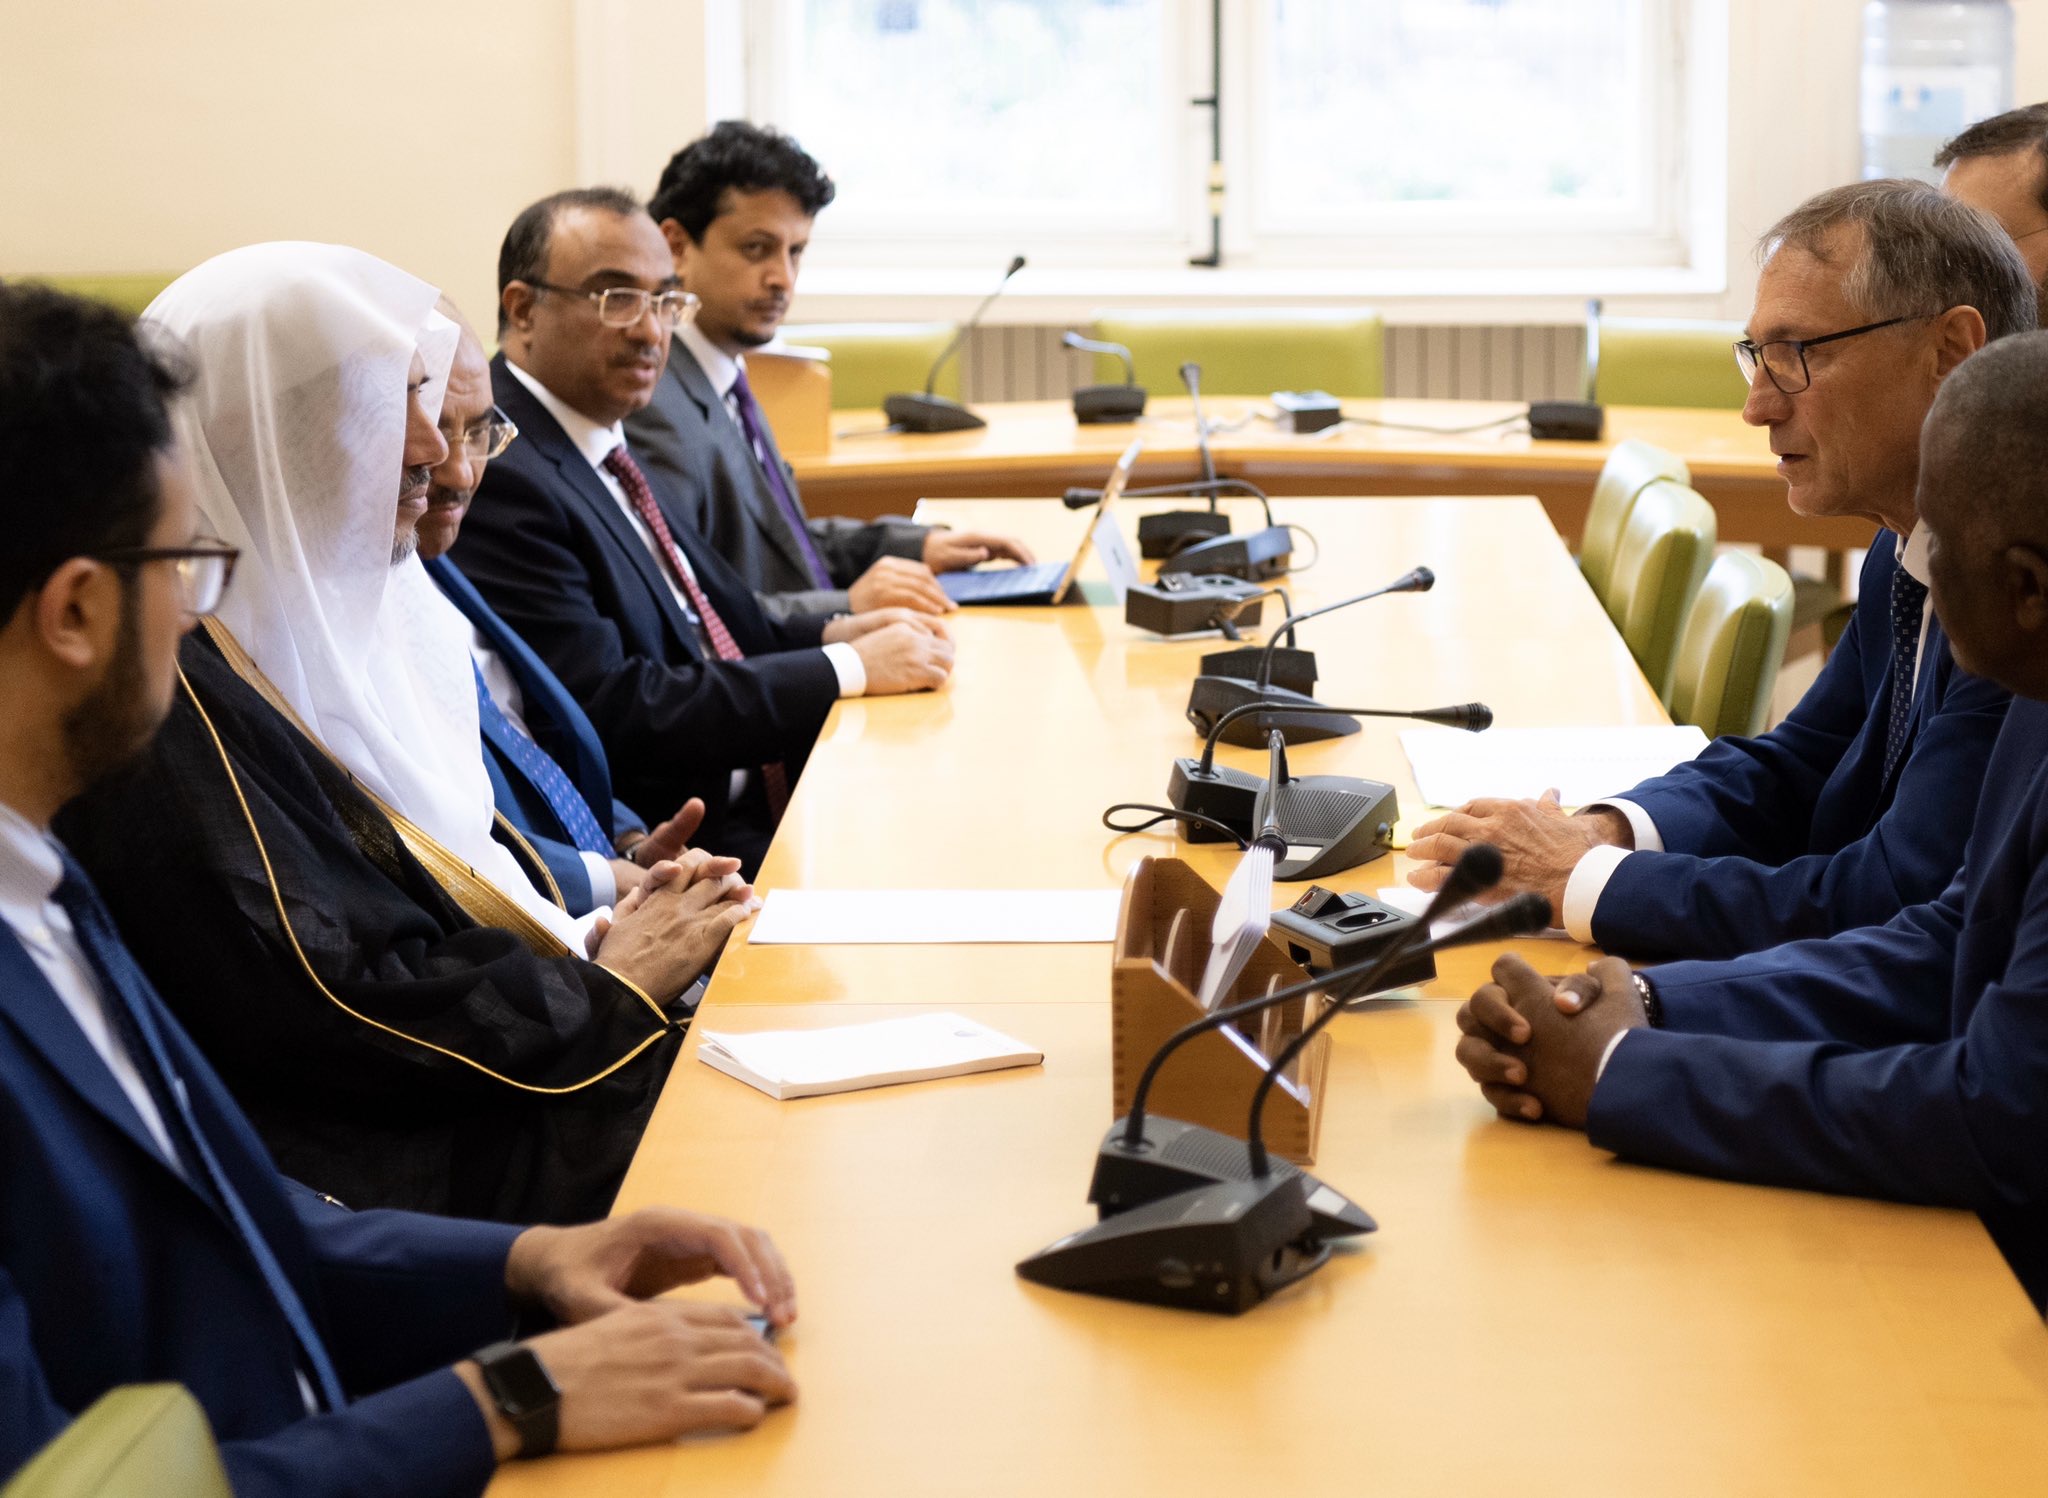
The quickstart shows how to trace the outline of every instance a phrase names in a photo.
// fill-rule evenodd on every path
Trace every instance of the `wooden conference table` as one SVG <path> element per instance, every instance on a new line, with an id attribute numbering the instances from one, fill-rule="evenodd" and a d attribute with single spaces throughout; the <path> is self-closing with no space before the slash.
<path id="1" fill-rule="evenodd" d="M 1242 397 L 1211 397 L 1203 403 L 1210 422 L 1227 427 L 1211 440 L 1219 475 L 1250 480 L 1275 495 L 1536 494 L 1561 534 L 1576 544 L 1597 473 L 1615 444 L 1632 437 L 1664 447 L 1689 463 L 1695 487 L 1716 506 L 1722 541 L 1849 550 L 1867 545 L 1874 532 L 1869 522 L 1848 518 L 1806 519 L 1790 512 L 1765 431 L 1745 425 L 1734 411 L 1616 407 L 1607 411 L 1605 437 L 1594 443 L 1531 440 L 1524 427 L 1497 426 L 1456 436 L 1409 429 L 1453 429 L 1500 422 L 1527 409 L 1512 402 L 1435 400 L 1346 401 L 1346 414 L 1404 425 L 1350 426 L 1318 436 L 1284 433 L 1257 414 L 1271 403 Z M 1071 485 L 1101 485 L 1114 459 L 1135 434 L 1147 442 L 1135 483 L 1186 479 L 1199 470 L 1189 401 L 1155 398 L 1139 425 L 1080 426 L 1065 401 L 975 404 L 988 426 L 962 433 L 886 434 L 880 412 L 832 411 L 828 450 L 791 459 L 811 513 L 867 516 L 907 512 L 928 495 L 1054 495 Z"/>
<path id="2" fill-rule="evenodd" d="M 802 1398 L 746 1436 L 506 1468 L 496 1494 L 1201 1495 L 1259 1491 L 1430 1494 L 2004 1493 L 2037 1490 L 2048 1467 L 2048 1335 L 1974 1216 L 1722 1183 L 1619 1164 L 1570 1132 L 1496 1122 L 1452 1059 L 1454 1009 L 1493 954 L 1456 955 L 1422 1001 L 1344 1020 L 1334 1034 L 1318 1171 L 1374 1211 L 1382 1230 L 1241 1319 L 1203 1316 L 1049 1291 L 1017 1279 L 1014 1262 L 1093 1218 L 1083 1199 L 1094 1149 L 1111 1118 L 1107 946 L 752 948 L 736 937 L 713 982 L 698 1028 L 818 1027 L 941 1007 L 962 1010 L 1044 1049 L 1044 1067 L 780 1104 L 699 1064 L 693 1036 L 656 1111 L 619 1205 L 676 1202 L 768 1226 L 798 1275 L 802 1316 L 784 1343 Z M 1156 835 L 1113 838 L 1097 821 L 1112 801 L 1162 799 L 1170 759 L 1195 745 L 1181 711 L 1200 644 L 1144 636 L 1106 607 L 963 611 L 954 682 L 930 697 L 840 703 L 826 727 L 763 871 L 764 888 L 1115 887 L 1139 855 L 1181 852 L 1220 886 L 1232 857 Z M 1283 502 L 1276 509 L 1317 526 L 1333 559 L 1295 579 L 1297 603 L 1333 599 L 1426 562 L 1442 579 L 1430 595 L 1380 599 L 1302 630 L 1321 660 L 1326 700 L 1411 706 L 1484 699 L 1504 724 L 1659 723 L 1661 710 L 1534 502 Z M 1413 790 L 1392 722 L 1296 752 L 1297 770 L 1368 774 Z M 1083 519 L 1040 501 L 938 505 L 955 521 L 1023 532 L 1050 555 L 1073 545 Z M 1551 972 L 1581 968 L 1589 950 L 1533 941 L 1519 948 Z M 1397 877 L 1386 858 L 1329 882 L 1372 889 Z"/>

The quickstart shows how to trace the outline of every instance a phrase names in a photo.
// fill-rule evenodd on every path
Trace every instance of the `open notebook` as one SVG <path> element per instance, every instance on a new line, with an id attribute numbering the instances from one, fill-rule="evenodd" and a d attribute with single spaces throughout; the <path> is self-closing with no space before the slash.
<path id="1" fill-rule="evenodd" d="M 1039 1064 L 1044 1053 L 962 1015 L 944 1012 L 821 1029 L 743 1032 L 703 1032 L 698 1056 L 704 1063 L 781 1100 Z"/>

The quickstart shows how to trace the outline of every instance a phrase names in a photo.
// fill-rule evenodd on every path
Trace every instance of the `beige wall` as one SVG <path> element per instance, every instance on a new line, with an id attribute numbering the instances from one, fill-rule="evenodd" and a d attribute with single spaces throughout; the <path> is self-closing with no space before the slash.
<path id="1" fill-rule="evenodd" d="M 531 199 L 566 183 L 614 179 L 645 192 L 664 158 L 734 96 L 729 74 L 707 80 L 708 58 L 737 58 L 737 7 L 766 0 L 355 0 L 340 6 L 285 0 L 70 0 L 14 9 L 0 70 L 0 272 L 178 270 L 234 244 L 281 236 L 344 240 L 388 257 L 447 289 L 481 322 L 490 315 L 495 247 L 510 216 Z M 1659 310 L 1741 317 L 1752 278 L 1746 245 L 1800 196 L 1855 175 L 1859 0 L 1731 0 L 1730 284 L 1726 293 Z M 2018 4 L 2017 91 L 2020 99 L 2048 98 L 2048 0 Z M 1516 309 L 1480 307 L 1466 315 L 1512 321 Z"/>

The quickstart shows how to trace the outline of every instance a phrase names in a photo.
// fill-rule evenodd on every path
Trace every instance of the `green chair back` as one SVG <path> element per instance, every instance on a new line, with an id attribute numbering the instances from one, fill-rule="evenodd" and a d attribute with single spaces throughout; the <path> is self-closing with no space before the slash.
<path id="1" fill-rule="evenodd" d="M 846 323 L 785 327 L 782 337 L 789 344 L 827 348 L 831 352 L 832 404 L 835 409 L 878 408 L 888 394 L 922 391 L 932 365 L 958 330 L 956 324 L 947 322 L 898 323 Z M 958 354 L 941 369 L 934 388 L 937 394 L 960 399 L 960 362 Z"/>
<path id="2" fill-rule="evenodd" d="M 206 1416 L 194 1398 L 178 1384 L 155 1384 L 118 1387 L 98 1399 L 0 1489 L 0 1498 L 233 1498 Z"/>
<path id="3" fill-rule="evenodd" d="M 1660 479 L 1643 490 L 1630 513 L 1617 551 L 1607 611 L 1652 687 L 1668 706 L 1679 637 L 1711 561 L 1717 533 L 1713 508 L 1689 486 Z"/>
<path id="4" fill-rule="evenodd" d="M 1794 588 L 1785 570 L 1769 560 L 1744 552 L 1728 552 L 1714 559 L 1695 601 L 1679 643 L 1668 706 L 1675 720 L 1694 724 L 1711 737 L 1729 734 L 1750 736 L 1762 732 L 1793 622 Z"/>
<path id="5" fill-rule="evenodd" d="M 1643 489 L 1660 478 L 1690 484 L 1689 468 L 1680 458 L 1646 442 L 1630 438 L 1616 445 L 1597 479 L 1581 542 L 1580 563 L 1585 579 L 1604 605 L 1607 601 L 1615 552 L 1630 511 Z"/>
<path id="6" fill-rule="evenodd" d="M 1591 397 L 1604 405 L 1741 409 L 1748 391 L 1735 364 L 1732 344 L 1744 335 L 1737 323 L 1602 317 L 1589 323 L 1588 365 Z"/>
<path id="7" fill-rule="evenodd" d="M 1094 338 L 1124 345 L 1131 349 L 1137 382 L 1158 397 L 1182 393 L 1179 367 L 1190 360 L 1201 366 L 1201 390 L 1205 395 L 1266 396 L 1278 390 L 1322 390 L 1343 399 L 1379 398 L 1384 392 L 1384 326 L 1382 316 L 1368 308 L 1219 310 L 1103 311 L 1096 314 L 1090 330 Z M 1123 383 L 1125 370 L 1117 357 L 1097 355 L 1094 378 L 1101 383 Z"/>
<path id="8" fill-rule="evenodd" d="M 139 316 L 156 297 L 177 278 L 170 272 L 115 275 L 29 275 L 11 279 L 35 281 L 72 294 L 107 302 L 133 317 Z"/>

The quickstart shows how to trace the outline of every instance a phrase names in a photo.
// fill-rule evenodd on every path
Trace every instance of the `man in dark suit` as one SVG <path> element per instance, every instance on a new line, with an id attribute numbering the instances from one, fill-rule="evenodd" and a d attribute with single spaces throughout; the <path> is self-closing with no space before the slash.
<path id="1" fill-rule="evenodd" d="M 496 398 L 523 436 L 486 474 L 452 557 L 493 606 L 569 686 L 604 740 L 620 795 L 642 813 L 699 796 L 708 807 L 702 838 L 756 868 L 805 756 L 836 699 L 940 687 L 952 668 L 951 638 L 938 618 L 897 608 L 836 617 L 805 613 L 771 620 L 745 583 L 698 535 L 663 483 L 645 474 L 626 442 L 621 422 L 651 398 L 686 303 L 659 229 L 631 196 L 609 188 L 559 193 L 524 210 L 507 233 L 499 264 L 501 353 L 491 367 Z"/>
<path id="2" fill-rule="evenodd" d="M 806 515 L 795 482 L 748 384 L 744 354 L 773 340 L 788 309 L 815 217 L 834 198 L 834 183 L 792 139 L 743 121 L 725 121 L 671 158 L 648 208 L 669 243 L 680 284 L 699 300 L 693 318 L 678 325 L 666 370 L 649 404 L 626 419 L 626 430 L 647 469 L 667 476 L 699 531 L 756 591 L 772 616 L 897 606 L 941 614 L 953 608 L 933 573 L 971 568 L 989 559 L 1034 560 L 1028 548 L 1013 538 L 932 528 L 890 518 L 870 523 Z"/>
<path id="3" fill-rule="evenodd" d="M 1961 668 L 2002 683 L 2016 696 L 1984 776 L 1961 873 L 1935 901 L 1910 908 L 1885 924 L 1724 962 L 1682 962 L 1635 974 L 1614 958 L 1557 985 L 1508 956 L 1460 1014 L 1459 1058 L 1503 1116 L 1583 1127 L 1593 1143 L 1635 1160 L 1737 1179 L 1977 1210 L 2038 1307 L 2048 1298 L 2048 481 L 2048 332 L 1997 343 L 1949 377 L 1928 420 L 1919 486 L 1919 522 L 1931 535 L 1932 596 Z"/>
<path id="4" fill-rule="evenodd" d="M 723 1271 L 779 1322 L 794 1316 L 793 1288 L 770 1242 L 756 1231 L 663 1208 L 584 1227 L 523 1229 L 390 1211 L 351 1212 L 280 1178 L 240 1110 L 129 955 L 90 880 L 47 829 L 60 805 L 145 746 L 170 707 L 180 638 L 224 590 L 236 553 L 200 536 L 194 482 L 165 415 L 181 377 L 111 309 L 37 289 L 0 287 L 0 482 L 10 543 L 0 562 L 0 695 L 9 712 L 0 743 L 0 1223 L 0 1477 L 14 1470 L 111 1386 L 168 1379 L 188 1386 L 207 1414 L 237 1494 L 479 1494 L 499 1462 L 517 1453 L 623 1445 L 754 1423 L 792 1390 L 777 1353 L 728 1308 L 634 1298 Z M 508 1340 L 521 1313 L 560 1326 L 519 1344 Z"/>
<path id="5" fill-rule="evenodd" d="M 557 884 L 569 913 L 580 916 L 619 900 L 640 885 L 657 861 L 679 857 L 705 814 L 701 801 L 691 801 L 651 832 L 640 817 L 612 794 L 609 763 L 595 729 L 566 688 L 447 558 L 487 462 L 517 438 L 517 428 L 494 406 L 487 356 L 473 331 L 445 298 L 441 310 L 457 322 L 461 333 L 437 420 L 449 455 L 432 470 L 426 511 L 416 526 L 417 553 L 436 584 L 472 625 L 483 754 L 498 811 L 529 843 Z"/>
<path id="6" fill-rule="evenodd" d="M 2010 239 L 1983 215 L 1919 182 L 1866 182 L 1820 194 L 1771 229 L 1741 361 L 1751 383 L 1744 419 L 1769 429 L 1796 513 L 1860 515 L 1884 526 L 1863 565 L 1857 614 L 1818 678 L 1786 720 L 1757 739 L 1725 738 L 1673 772 L 1569 817 L 1553 801 L 1480 801 L 1420 828 L 1409 855 L 1429 865 L 1410 878 L 1432 888 L 1469 841 L 1493 842 L 1506 854 L 1509 884 L 1545 893 L 1574 937 L 1638 957 L 1721 957 L 1876 923 L 1942 892 L 1959 867 L 1977 789 L 2008 702 L 2003 689 L 1956 669 L 1944 631 L 1927 609 L 1927 539 L 1916 527 L 1914 487 L 1921 424 L 1943 379 L 1987 342 L 2033 326 L 2036 292 Z"/>

